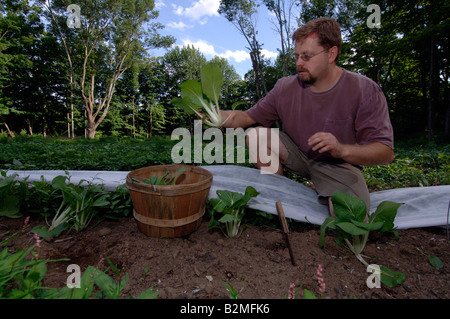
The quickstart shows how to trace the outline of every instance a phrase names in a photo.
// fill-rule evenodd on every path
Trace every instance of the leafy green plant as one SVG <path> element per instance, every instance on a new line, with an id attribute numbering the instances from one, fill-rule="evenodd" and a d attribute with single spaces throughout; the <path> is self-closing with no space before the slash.
<path id="1" fill-rule="evenodd" d="M 239 299 L 239 292 L 229 283 L 222 282 L 226 288 L 227 290 L 230 294 L 230 299 Z"/>
<path id="2" fill-rule="evenodd" d="M 231 238 L 239 235 L 243 216 L 249 200 L 260 194 L 253 187 L 249 186 L 246 189 L 244 194 L 238 192 L 234 192 L 226 190 L 221 190 L 215 191 L 219 198 L 213 198 L 209 200 L 208 204 L 212 207 L 210 211 L 211 219 L 209 225 L 210 229 L 225 223 L 225 235 Z M 218 220 L 215 215 L 218 212 L 221 216 Z"/>
<path id="3" fill-rule="evenodd" d="M 175 181 L 178 176 L 179 175 L 183 173 L 186 169 L 185 167 L 181 167 L 174 175 L 170 176 L 170 171 L 165 172 L 165 173 L 161 178 L 155 177 L 157 176 L 152 176 L 149 178 L 142 180 L 139 179 L 135 177 L 132 177 L 132 180 L 139 183 L 143 183 L 153 185 L 175 185 Z"/>
<path id="4" fill-rule="evenodd" d="M 47 270 L 46 263 L 67 260 L 69 259 L 49 260 L 37 259 L 38 254 L 35 249 L 40 246 L 36 243 L 26 250 L 22 249 L 16 249 L 14 253 L 10 253 L 10 247 L 6 246 L 0 252 L 0 299 L 30 299 L 43 297 L 47 295 L 48 288 L 42 286 L 43 280 Z M 4 240 L 0 242 L 0 247 L 20 237 L 26 231 L 27 225 L 24 225 L 24 227 Z M 7 234 L 0 234 L 1 235 L 9 235 Z M 33 257 L 32 253 L 35 253 Z"/>
<path id="5" fill-rule="evenodd" d="M 52 262 L 66 261 L 70 260 L 66 258 L 56 260 L 44 259 L 39 259 L 35 248 L 39 249 L 39 244 L 37 243 L 25 250 L 19 248 L 13 253 L 10 252 L 10 247 L 8 246 L 0 250 L 0 299 L 89 299 L 93 298 L 104 299 L 118 299 L 122 297 L 125 286 L 129 279 L 128 273 L 122 278 L 121 273 L 107 257 L 110 266 L 119 277 L 119 283 L 117 283 L 107 273 L 96 268 L 92 266 L 87 267 L 80 279 L 80 288 L 70 288 L 67 286 L 60 288 L 47 287 L 43 286 L 44 279 L 47 273 L 47 263 Z M 151 286 L 135 298 L 138 299 L 155 299 L 160 292 L 154 290 Z M 15 240 L 25 233 L 26 225 L 23 228 L 2 241 L 0 241 L 0 247 L 10 242 Z M 3 236 L 9 234 L 0 234 Z"/>
<path id="6" fill-rule="evenodd" d="M 417 247 L 416 249 L 420 252 L 421 255 L 427 257 L 428 260 L 431 266 L 432 266 L 436 269 L 440 269 L 443 267 L 443 263 L 440 258 L 434 255 L 428 255 L 424 253 L 421 249 Z"/>
<path id="7" fill-rule="evenodd" d="M 171 103 L 182 109 L 189 114 L 196 114 L 206 124 L 213 127 L 221 127 L 228 119 L 223 120 L 220 111 L 220 106 L 219 102 L 224 81 L 223 80 L 223 74 L 220 68 L 216 65 L 212 63 L 208 63 L 201 68 L 201 82 L 190 80 L 184 82 L 179 85 L 181 92 L 181 98 L 175 98 L 171 100 Z M 233 111 L 239 104 L 246 104 L 243 102 L 235 102 L 231 107 Z M 205 112 L 207 116 L 203 116 L 202 112 Z"/>
<path id="8" fill-rule="evenodd" d="M 19 197 L 12 192 L 12 188 L 15 186 L 16 182 L 15 178 L 19 175 L 15 174 L 6 177 L 6 172 L 2 171 L 2 177 L 0 180 L 0 216 L 12 218 L 16 218 L 20 217 L 20 201 Z"/>
<path id="9" fill-rule="evenodd" d="M 55 177 L 51 183 L 54 189 L 60 191 L 62 195 L 62 201 L 59 208 L 50 223 L 48 228 L 44 226 L 37 226 L 33 229 L 42 237 L 56 237 L 63 231 L 72 227 L 77 231 L 81 231 L 87 227 L 95 216 L 99 207 L 106 207 L 109 203 L 109 194 L 103 189 L 103 185 L 88 184 L 87 186 L 80 185 L 86 181 L 83 180 L 77 185 L 65 181 L 70 177 L 61 175 Z"/>
<path id="10" fill-rule="evenodd" d="M 351 195 L 341 191 L 335 191 L 332 197 L 333 206 L 336 217 L 329 217 L 325 220 L 320 229 L 320 239 L 319 243 L 320 247 L 324 247 L 324 236 L 328 228 L 333 228 L 340 237 L 336 239 L 340 244 L 345 243 L 348 248 L 352 251 L 358 260 L 368 267 L 369 265 L 365 260 L 362 253 L 368 240 L 370 231 L 389 232 L 393 232 L 397 237 L 398 235 L 394 229 L 394 222 L 398 209 L 403 204 L 387 201 L 380 203 L 375 212 L 371 214 L 367 222 L 365 222 L 366 216 L 366 206 L 364 201 Z M 380 266 L 381 276 L 380 275 L 381 282 L 388 286 L 392 287 L 404 282 L 405 276 L 403 273 L 391 271 L 386 266 Z"/>

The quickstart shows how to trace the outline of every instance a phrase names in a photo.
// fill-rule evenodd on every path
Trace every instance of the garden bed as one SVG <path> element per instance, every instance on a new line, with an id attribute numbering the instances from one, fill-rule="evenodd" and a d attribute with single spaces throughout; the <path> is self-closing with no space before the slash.
<path id="1" fill-rule="evenodd" d="M 329 299 L 342 298 L 375 299 L 446 299 L 450 297 L 448 286 L 450 279 L 450 255 L 445 228 L 432 228 L 400 230 L 398 242 L 393 235 L 372 234 L 363 253 L 371 257 L 370 262 L 383 264 L 391 269 L 405 272 L 406 280 L 402 285 L 395 287 L 368 288 L 366 281 L 370 274 L 351 252 L 335 243 L 332 235 L 325 237 L 325 248 L 319 248 L 319 227 L 298 223 L 291 224 L 292 229 L 291 240 L 296 266 L 291 264 L 288 250 L 280 230 L 268 227 L 248 225 L 238 239 L 227 239 L 219 229 L 208 229 L 208 221 L 204 219 L 199 229 L 193 233 L 182 238 L 163 239 L 151 238 L 138 231 L 135 220 L 131 217 L 125 217 L 115 221 L 106 221 L 80 232 L 63 233 L 60 237 L 40 242 L 39 259 L 56 259 L 67 258 L 71 260 L 49 263 L 44 285 L 50 287 L 65 287 L 69 275 L 66 271 L 69 264 L 78 264 L 82 272 L 89 265 L 105 270 L 109 267 L 106 256 L 115 264 L 123 277 L 128 272 L 129 278 L 122 297 L 136 296 L 151 286 L 160 293 L 157 298 L 168 299 L 207 299 L 230 298 L 230 294 L 224 284 L 230 284 L 239 294 L 239 299 L 286 298 L 291 284 L 301 287 L 297 292 L 297 298 L 303 298 L 303 289 L 307 289 L 320 296 L 316 275 L 317 265 L 322 264 L 326 289 L 322 297 Z M 28 247 L 34 244 L 33 234 L 26 232 L 18 240 L 8 243 L 10 252 L 19 248 Z M 0 218 L 0 234 L 7 230 L 21 230 L 23 219 Z M 427 255 L 437 256 L 443 262 L 443 268 L 437 269 L 430 264 Z M 30 220 L 30 227 L 46 223 L 42 220 Z M 119 282 L 119 277 L 110 270 L 110 274 Z"/>

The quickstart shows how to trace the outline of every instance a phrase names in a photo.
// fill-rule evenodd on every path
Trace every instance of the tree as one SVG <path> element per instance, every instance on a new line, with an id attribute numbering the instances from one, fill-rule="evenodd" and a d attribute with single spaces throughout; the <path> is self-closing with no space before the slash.
<path id="1" fill-rule="evenodd" d="M 33 3 L 26 0 L 14 0 L 10 1 L 2 1 L 0 12 L 0 108 L 2 116 L 2 120 L 10 135 L 14 137 L 14 130 L 26 128 L 31 136 L 37 130 L 45 136 L 47 132 L 47 116 L 59 113 L 58 105 L 63 91 L 60 82 L 62 69 L 60 64 L 61 60 L 61 55 L 55 47 L 55 38 L 46 32 L 40 17 L 40 8 Z M 12 129 L 8 126 L 7 121 L 11 123 Z"/>
<path id="2" fill-rule="evenodd" d="M 263 0 L 264 4 L 266 5 L 267 9 L 275 15 L 275 21 L 273 22 L 275 29 L 275 31 L 279 34 L 281 47 L 279 60 L 281 61 L 282 76 L 286 76 L 291 74 L 289 70 L 289 66 L 291 63 L 291 56 L 293 48 L 292 35 L 294 30 L 292 24 L 292 12 L 294 8 L 295 4 L 295 0 Z"/>
<path id="3" fill-rule="evenodd" d="M 255 75 L 255 80 L 258 100 L 267 94 L 267 88 L 264 76 L 261 69 L 262 61 L 261 51 L 262 45 L 258 42 L 256 26 L 257 22 L 257 12 L 258 4 L 253 0 L 221 0 L 218 12 L 234 25 L 239 32 L 243 35 L 249 46 L 246 48 L 249 50 L 252 63 L 252 67 Z"/>
<path id="4" fill-rule="evenodd" d="M 69 67 L 73 72 L 73 80 L 83 99 L 86 117 L 86 136 L 94 139 L 96 129 L 105 118 L 108 112 L 117 81 L 135 60 L 145 55 L 145 49 L 168 46 L 174 42 L 172 37 L 162 37 L 156 32 L 162 28 L 162 24 L 150 23 L 150 30 L 144 29 L 145 24 L 158 17 L 158 12 L 153 10 L 155 0 L 86 0 L 81 3 L 80 19 L 80 28 L 75 28 L 76 32 L 70 29 L 62 18 L 62 12 L 66 10 L 69 4 L 68 0 L 56 0 L 49 4 L 43 3 L 49 14 L 67 54 Z M 79 59 L 80 66 L 75 65 L 75 59 Z"/>

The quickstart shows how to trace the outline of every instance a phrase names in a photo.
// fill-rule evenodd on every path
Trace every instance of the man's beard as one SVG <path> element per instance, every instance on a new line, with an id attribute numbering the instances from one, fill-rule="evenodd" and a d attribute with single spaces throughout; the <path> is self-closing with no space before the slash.
<path id="1" fill-rule="evenodd" d="M 300 79 L 302 83 L 309 85 L 311 85 L 315 83 L 317 79 L 310 74 L 309 71 L 302 69 L 297 69 L 299 76 Z M 304 73 L 301 74 L 299 73 L 303 71 Z"/>

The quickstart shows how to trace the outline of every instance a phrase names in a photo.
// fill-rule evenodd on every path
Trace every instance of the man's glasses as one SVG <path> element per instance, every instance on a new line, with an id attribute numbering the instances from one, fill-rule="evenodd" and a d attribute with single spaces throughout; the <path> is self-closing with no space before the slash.
<path id="1" fill-rule="evenodd" d="M 303 61 L 307 62 L 312 58 L 326 51 L 328 51 L 328 49 L 326 49 L 314 54 L 305 54 L 299 55 L 295 54 L 294 53 L 293 58 L 296 63 L 300 57 Z"/>

